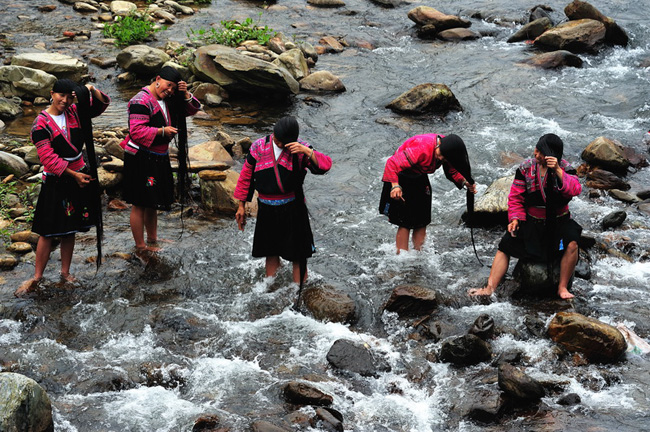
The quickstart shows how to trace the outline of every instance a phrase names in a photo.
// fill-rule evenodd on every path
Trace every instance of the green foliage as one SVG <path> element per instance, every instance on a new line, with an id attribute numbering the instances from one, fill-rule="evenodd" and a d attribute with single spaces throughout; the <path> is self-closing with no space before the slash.
<path id="1" fill-rule="evenodd" d="M 154 23 L 134 14 L 119 18 L 112 24 L 107 24 L 103 30 L 103 36 L 116 39 L 115 45 L 121 47 L 126 46 L 149 39 L 155 32 L 166 29 L 164 28 L 154 28 Z"/>
<path id="2" fill-rule="evenodd" d="M 210 30 L 200 29 L 195 32 L 192 28 L 187 34 L 188 37 L 192 42 L 206 44 L 218 44 L 236 47 L 248 40 L 257 40 L 260 45 L 265 45 L 270 39 L 276 35 L 275 31 L 267 26 L 260 26 L 250 18 L 246 18 L 242 24 L 235 20 L 227 21 L 220 21 L 221 29 L 210 28 Z M 262 14 L 260 13 L 260 19 Z"/>

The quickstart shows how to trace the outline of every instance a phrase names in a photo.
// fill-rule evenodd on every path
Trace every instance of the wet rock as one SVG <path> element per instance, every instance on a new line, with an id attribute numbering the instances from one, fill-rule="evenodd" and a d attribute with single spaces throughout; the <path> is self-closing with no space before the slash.
<path id="1" fill-rule="evenodd" d="M 539 54 L 532 57 L 521 62 L 522 64 L 526 64 L 546 69 L 553 69 L 566 66 L 579 68 L 582 67 L 583 62 L 580 57 L 566 50 L 560 50 Z"/>
<path id="2" fill-rule="evenodd" d="M 436 34 L 438 38 L 444 41 L 458 41 L 475 40 L 480 38 L 480 35 L 477 33 L 465 28 L 453 28 L 451 29 L 443 30 Z"/>
<path id="3" fill-rule="evenodd" d="M 299 81 L 309 75 L 309 68 L 302 52 L 299 48 L 294 48 L 279 55 L 272 63 L 280 67 L 283 67 L 288 70 L 291 75 L 298 81 Z"/>
<path id="4" fill-rule="evenodd" d="M 632 204 L 633 203 L 637 203 L 643 201 L 639 197 L 630 193 L 620 190 L 616 189 L 612 189 L 608 191 L 609 195 L 618 200 L 623 202 Z"/>
<path id="5" fill-rule="evenodd" d="M 584 150 L 581 156 L 587 162 L 613 172 L 625 172 L 630 164 L 626 157 L 621 144 L 616 141 L 601 136 L 592 141 Z"/>
<path id="6" fill-rule="evenodd" d="M 137 5 L 127 1 L 123 1 L 115 0 L 110 2 L 110 9 L 113 14 L 119 16 L 127 16 L 133 13 L 137 10 Z"/>
<path id="7" fill-rule="evenodd" d="M 344 51 L 344 47 L 338 39 L 332 36 L 323 36 L 319 41 L 320 45 L 321 44 L 326 48 L 326 52 L 332 53 L 339 53 Z"/>
<path id="8" fill-rule="evenodd" d="M 474 207 L 474 221 L 466 221 L 469 225 L 476 226 L 489 226 L 507 223 L 507 213 L 508 209 L 507 205 L 509 192 L 515 175 L 499 178 L 489 185 L 485 193 L 477 198 Z"/>
<path id="9" fill-rule="evenodd" d="M 390 371 L 390 366 L 382 359 L 378 359 L 369 347 L 355 343 L 349 340 L 339 339 L 331 347 L 326 357 L 329 364 L 335 368 L 357 373 L 363 376 L 377 376 L 378 372 Z"/>
<path id="10" fill-rule="evenodd" d="M 408 12 L 408 18 L 412 21 L 421 26 L 428 25 L 434 25 L 438 32 L 453 28 L 466 28 L 471 26 L 471 22 L 457 16 L 445 14 L 431 7 L 425 6 L 418 6 Z"/>
<path id="11" fill-rule="evenodd" d="M 28 253 L 32 251 L 32 247 L 29 243 L 25 242 L 13 242 L 15 243 L 11 243 L 7 248 L 7 251 L 19 254 L 24 254 Z"/>
<path id="12" fill-rule="evenodd" d="M 608 190 L 613 189 L 628 190 L 632 187 L 626 182 L 612 172 L 597 168 L 595 168 L 587 173 L 586 180 L 586 186 L 590 188 Z"/>
<path id="13" fill-rule="evenodd" d="M 580 403 L 581 399 L 579 395 L 575 393 L 571 393 L 561 396 L 557 401 L 558 405 L 569 406 L 576 405 Z"/>
<path id="14" fill-rule="evenodd" d="M 219 141 L 209 141 L 189 148 L 188 153 L 191 162 L 194 161 L 209 161 L 220 162 L 228 166 L 234 166 L 234 161 L 231 156 Z"/>
<path id="15" fill-rule="evenodd" d="M 17 55 L 12 58 L 11 64 L 15 66 L 22 66 L 40 70 L 60 78 L 66 78 L 75 81 L 79 81 L 83 75 L 88 74 L 88 65 L 77 59 L 63 54 L 46 52 L 44 53 L 26 53 Z"/>
<path id="16" fill-rule="evenodd" d="M 17 177 L 20 177 L 29 172 L 29 166 L 25 163 L 23 159 L 15 155 L 6 152 L 0 151 L 0 175 L 5 176 L 13 174 Z"/>
<path id="17" fill-rule="evenodd" d="M 626 350 L 627 344 L 624 337 L 617 328 L 593 318 L 571 312 L 560 312 L 555 315 L 550 324 L 547 332 L 550 338 L 568 351 L 581 353 L 591 362 L 613 362 L 619 360 Z"/>
<path id="18" fill-rule="evenodd" d="M 330 72 L 322 70 L 320 71 L 314 72 L 300 81 L 300 86 L 301 90 L 314 91 L 344 92 L 346 89 L 340 78 L 339 78 Z"/>
<path id="19" fill-rule="evenodd" d="M 47 393 L 36 381 L 19 374 L 8 372 L 0 373 L 0 417 L 0 430 L 6 431 L 54 432 L 51 403 Z"/>
<path id="20" fill-rule="evenodd" d="M 9 270 L 11 270 L 16 267 L 19 261 L 18 260 L 15 256 L 8 254 L 0 254 L 0 269 L 4 271 Z"/>
<path id="21" fill-rule="evenodd" d="M 552 23 L 549 17 L 543 17 L 528 23 L 525 25 L 510 37 L 506 42 L 511 43 L 527 40 L 533 40 L 552 27 Z"/>
<path id="22" fill-rule="evenodd" d="M 201 200 L 203 208 L 209 211 L 215 211 L 221 213 L 234 215 L 237 210 L 239 204 L 238 200 L 234 199 L 233 195 L 239 175 L 238 173 L 232 170 L 226 170 L 227 178 L 222 181 L 208 181 L 200 180 Z"/>
<path id="23" fill-rule="evenodd" d="M 317 408 L 316 411 L 315 421 L 312 426 L 315 428 L 329 432 L 343 432 L 344 430 L 342 419 L 334 415 L 332 411 L 328 409 L 324 408 Z"/>
<path id="24" fill-rule="evenodd" d="M 109 189 L 113 188 L 117 186 L 121 183 L 123 176 L 122 172 L 113 172 L 108 170 L 102 166 L 99 166 L 97 172 L 99 185 L 101 189 Z"/>
<path id="25" fill-rule="evenodd" d="M 498 368 L 498 384 L 500 389 L 502 389 L 507 396 L 517 403 L 528 403 L 535 402 L 545 396 L 545 391 L 542 384 L 530 377 L 519 369 L 507 363 L 501 363 Z"/>
<path id="26" fill-rule="evenodd" d="M 9 120 L 13 119 L 23 114 L 23 110 L 18 104 L 11 100 L 0 96 L 0 119 Z"/>
<path id="27" fill-rule="evenodd" d="M 615 211 L 605 216 L 601 222 L 603 229 L 615 228 L 623 224 L 627 217 L 627 213 L 622 210 L 618 210 L 620 211 Z"/>
<path id="28" fill-rule="evenodd" d="M 204 415 L 196 419 L 191 432 L 229 432 L 230 428 L 223 428 L 219 429 L 220 424 L 221 420 L 217 415 L 211 414 L 213 415 Z"/>
<path id="29" fill-rule="evenodd" d="M 565 7 L 564 11 L 567 17 L 571 20 L 590 19 L 602 22 L 606 28 L 606 33 L 605 40 L 609 43 L 616 45 L 627 46 L 629 38 L 625 31 L 611 18 L 605 16 L 591 4 L 580 0 L 574 0 Z"/>
<path id="30" fill-rule="evenodd" d="M 340 7 L 345 6 L 345 2 L 342 0 L 307 0 L 307 3 L 314 6 L 321 7 Z"/>
<path id="31" fill-rule="evenodd" d="M 494 335 L 495 330 L 493 318 L 486 314 L 481 314 L 475 321 L 468 333 L 476 336 L 483 340 L 491 339 Z"/>
<path id="32" fill-rule="evenodd" d="M 449 87 L 443 84 L 426 83 L 418 85 L 399 96 L 388 104 L 386 107 L 398 113 L 411 114 L 418 114 L 431 113 L 444 114 L 450 111 L 458 111 L 462 110 L 460 104 Z"/>
<path id="33" fill-rule="evenodd" d="M 583 19 L 563 23 L 545 32 L 534 40 L 534 45 L 545 49 L 562 50 L 567 50 L 576 53 L 594 51 L 605 40 L 606 28 L 601 22 L 589 19 Z"/>
<path id="34" fill-rule="evenodd" d="M 515 280 L 519 285 L 518 293 L 538 297 L 555 297 L 557 294 L 557 288 L 559 283 L 560 269 L 560 261 L 559 259 L 554 262 L 552 268 L 552 274 L 549 274 L 547 263 L 531 262 L 520 259 L 517 263 L 513 272 L 513 276 Z M 573 274 L 568 283 L 568 289 L 572 288 L 573 280 Z"/>
<path id="35" fill-rule="evenodd" d="M 580 249 L 579 252 L 579 259 L 576 265 L 575 270 L 575 276 L 584 280 L 590 280 L 592 275 L 591 266 L 591 262 L 589 256 L 587 252 Z"/>
<path id="36" fill-rule="evenodd" d="M 353 322 L 355 318 L 356 306 L 354 300 L 347 294 L 332 287 L 327 286 L 323 287 L 311 287 L 304 290 L 302 297 L 305 306 L 314 318 L 323 321 L 346 323 Z"/>
<path id="37" fill-rule="evenodd" d="M 502 414 L 505 408 L 504 401 L 499 391 L 492 388 L 476 388 L 464 395 L 460 402 L 461 406 L 460 411 L 464 413 L 463 416 L 475 421 L 486 423 L 492 423 L 498 421 Z"/>
<path id="38" fill-rule="evenodd" d="M 450 340 L 444 341 L 441 347 L 440 356 L 440 361 L 451 363 L 460 366 L 466 366 L 473 365 L 490 360 L 492 355 L 491 348 L 487 343 L 476 336 L 471 334 L 467 334 Z"/>
<path id="39" fill-rule="evenodd" d="M 293 404 L 302 405 L 306 405 L 327 406 L 331 405 L 333 401 L 333 397 L 310 385 L 295 381 L 290 381 L 283 389 L 283 394 L 286 401 Z"/>
<path id="40" fill-rule="evenodd" d="M 126 48 L 119 53 L 116 58 L 119 66 L 126 71 L 145 76 L 154 76 L 170 58 L 164 51 L 144 45 L 133 45 Z"/>
<path id="41" fill-rule="evenodd" d="M 438 300 L 435 291 L 415 285 L 403 285 L 395 288 L 383 308 L 385 310 L 391 312 L 396 312 L 401 317 L 410 317 L 427 315 L 432 313 L 438 307 Z"/>
<path id="42" fill-rule="evenodd" d="M 140 368 L 140 374 L 144 382 L 147 387 L 154 387 L 159 386 L 168 389 L 173 389 L 182 387 L 186 384 L 186 379 L 180 366 L 174 364 L 170 365 L 155 364 L 148 362 L 142 364 Z"/>
<path id="43" fill-rule="evenodd" d="M 193 95 L 199 100 L 207 103 L 207 96 L 212 95 L 216 96 L 222 100 L 229 98 L 228 93 L 220 86 L 216 84 L 212 83 L 200 83 L 193 91 Z"/>
<path id="44" fill-rule="evenodd" d="M 269 422 L 265 421 L 256 421 L 252 423 L 252 431 L 255 432 L 291 432 L 290 429 L 281 428 Z"/>

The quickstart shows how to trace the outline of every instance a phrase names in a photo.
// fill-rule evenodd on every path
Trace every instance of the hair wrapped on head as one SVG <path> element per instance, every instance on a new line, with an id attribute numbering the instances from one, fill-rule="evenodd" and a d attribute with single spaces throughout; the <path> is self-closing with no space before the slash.
<path id="1" fill-rule="evenodd" d="M 463 140 L 457 135 L 451 134 L 440 139 L 440 151 L 450 166 L 459 172 L 470 184 L 475 184 L 471 174 L 471 166 L 469 161 L 466 147 Z M 453 181 L 446 171 L 445 169 L 445 174 L 449 179 Z"/>
<path id="2" fill-rule="evenodd" d="M 299 133 L 299 126 L 297 121 L 295 117 L 291 116 L 286 116 L 277 121 L 274 127 L 273 132 L 275 138 L 283 144 L 286 144 L 297 141 Z"/>
<path id="3" fill-rule="evenodd" d="M 182 81 L 182 77 L 179 71 L 171 66 L 164 66 L 158 74 L 159 77 L 168 81 L 173 82 L 177 84 L 180 81 Z"/>
<path id="4" fill-rule="evenodd" d="M 558 159 L 558 161 L 562 159 L 563 151 L 563 142 L 557 135 L 553 134 L 544 134 L 538 141 L 536 145 L 536 149 L 541 152 L 545 156 L 549 156 L 554 157 Z"/>
<path id="5" fill-rule="evenodd" d="M 52 90 L 55 93 L 71 94 L 73 92 L 77 92 L 80 86 L 80 85 L 73 81 L 69 79 L 58 79 L 54 84 Z"/>

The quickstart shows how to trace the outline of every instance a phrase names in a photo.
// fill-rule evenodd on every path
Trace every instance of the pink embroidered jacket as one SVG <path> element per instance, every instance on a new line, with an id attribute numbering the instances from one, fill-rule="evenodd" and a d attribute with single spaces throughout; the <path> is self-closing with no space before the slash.
<path id="1" fill-rule="evenodd" d="M 43 175 L 52 175 L 61 176 L 67 167 L 77 172 L 86 165 L 82 156 L 83 136 L 76 104 L 72 104 L 65 112 L 66 126 L 65 131 L 60 128 L 49 114 L 44 109 L 34 120 L 31 131 L 31 139 L 37 149 L 37 153 L 43 167 Z M 91 97 L 90 116 L 95 118 L 105 111 L 110 102 L 110 98 L 102 92 L 106 103 Z"/>
<path id="2" fill-rule="evenodd" d="M 295 197 L 293 156 L 285 147 L 276 161 L 271 136 L 257 139 L 252 145 L 239 177 L 234 194 L 234 198 L 241 201 L 250 201 L 256 189 L 260 198 L 264 200 L 277 201 L 290 199 Z M 317 167 L 306 154 L 297 155 L 300 168 L 306 172 L 308 168 L 313 174 L 324 174 L 329 171 L 333 163 L 329 156 L 314 150 L 314 155 L 318 163 Z M 302 144 L 312 148 L 308 143 L 298 140 Z"/>
<path id="3" fill-rule="evenodd" d="M 508 218 L 509 222 L 515 219 L 526 221 L 528 216 L 537 219 L 546 219 L 546 197 L 544 188 L 548 179 L 548 175 L 542 179 L 536 159 L 528 159 L 518 167 L 508 198 Z M 564 171 L 563 179 L 555 178 L 557 182 L 555 187 L 561 198 L 557 206 L 557 218 L 569 214 L 568 204 L 571 199 L 581 193 L 582 188 L 575 171 L 566 160 L 561 160 L 560 166 Z"/>
<path id="4" fill-rule="evenodd" d="M 165 100 L 167 111 L 164 115 L 160 105 L 153 95 L 152 96 L 146 86 L 129 101 L 128 107 L 129 119 L 129 133 L 120 145 L 128 152 L 135 155 L 141 146 L 154 153 L 163 154 L 167 153 L 171 138 L 157 135 L 161 127 L 168 126 L 176 126 L 174 111 L 179 108 L 184 110 L 186 116 L 194 115 L 201 107 L 200 103 L 193 95 L 191 100 L 185 103 L 184 107 L 173 107 L 174 99 L 170 98 Z"/>
<path id="5" fill-rule="evenodd" d="M 387 161 L 382 180 L 385 182 L 398 183 L 398 173 L 408 170 L 420 174 L 427 174 L 432 173 L 442 166 L 446 166 L 457 187 L 462 188 L 465 180 L 463 176 L 450 165 L 446 161 L 442 162 L 435 158 L 435 150 L 438 145 L 438 137 L 442 138 L 445 135 L 433 134 L 423 134 L 414 136 L 405 141 Z"/>

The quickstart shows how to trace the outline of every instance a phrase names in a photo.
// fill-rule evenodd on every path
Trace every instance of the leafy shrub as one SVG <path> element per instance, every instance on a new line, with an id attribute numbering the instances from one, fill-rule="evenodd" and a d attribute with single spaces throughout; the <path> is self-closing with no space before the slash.
<path id="1" fill-rule="evenodd" d="M 116 39 L 115 45 L 122 47 L 146 40 L 156 32 L 165 28 L 154 28 L 154 23 L 134 14 L 119 18 L 112 24 L 107 24 L 103 30 L 103 36 Z"/>
<path id="2" fill-rule="evenodd" d="M 247 18 L 241 23 L 234 20 L 228 21 L 220 21 L 221 29 L 210 28 L 210 30 L 200 29 L 195 32 L 192 28 L 187 35 L 191 41 L 206 44 L 218 44 L 236 47 L 246 40 L 257 40 L 261 45 L 265 45 L 270 39 L 276 35 L 275 31 L 267 26 L 262 27 L 257 25 L 251 18 Z"/>

